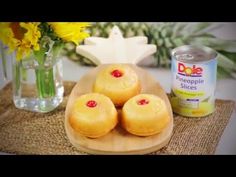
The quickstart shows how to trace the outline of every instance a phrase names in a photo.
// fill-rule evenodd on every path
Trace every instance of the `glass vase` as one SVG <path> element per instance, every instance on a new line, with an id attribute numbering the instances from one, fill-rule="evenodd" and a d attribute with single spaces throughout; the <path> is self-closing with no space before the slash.
<path id="1" fill-rule="evenodd" d="M 13 95 L 13 99 L 14 103 L 17 108 L 26 110 L 30 111 L 46 113 L 51 111 L 55 109 L 62 102 L 64 90 L 62 77 L 63 77 L 62 59 L 52 53 L 43 55 L 40 59 L 33 53 L 29 56 L 20 60 L 17 60 L 14 52 L 12 55 L 12 77 Z"/>

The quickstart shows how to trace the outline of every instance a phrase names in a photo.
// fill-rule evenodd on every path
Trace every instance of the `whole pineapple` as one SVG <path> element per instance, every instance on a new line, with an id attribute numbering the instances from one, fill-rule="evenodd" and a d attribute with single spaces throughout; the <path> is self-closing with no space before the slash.
<path id="1" fill-rule="evenodd" d="M 90 29 L 90 35 L 93 36 L 108 37 L 109 34 L 113 26 L 116 25 L 120 28 L 122 32 L 124 37 L 141 36 L 146 36 L 148 39 L 148 43 L 157 45 L 157 51 L 154 55 L 153 65 L 160 67 L 169 68 L 171 61 L 171 56 L 170 54 L 172 49 L 179 46 L 192 44 L 203 45 L 210 47 L 214 49 L 218 52 L 218 76 L 230 76 L 236 78 L 236 41 L 228 41 L 216 38 L 216 37 L 208 32 L 211 28 L 217 28 L 211 23 L 152 23 L 130 22 L 132 23 L 124 22 L 101 22 L 97 23 L 94 23 Z M 70 43 L 66 45 L 65 54 L 71 59 L 77 61 L 82 64 L 89 65 L 94 65 L 90 60 L 80 55 L 75 52 L 75 45 Z"/>

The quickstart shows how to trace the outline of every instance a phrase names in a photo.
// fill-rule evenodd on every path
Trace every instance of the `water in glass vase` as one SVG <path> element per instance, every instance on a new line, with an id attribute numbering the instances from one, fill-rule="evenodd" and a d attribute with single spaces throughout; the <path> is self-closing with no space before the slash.
<path id="1" fill-rule="evenodd" d="M 16 107 L 22 109 L 38 112 L 48 112 L 53 110 L 62 102 L 64 90 L 62 77 L 63 77 L 62 63 L 61 59 L 49 58 L 45 59 L 45 61 L 41 64 L 31 56 L 29 58 L 17 61 L 13 55 L 12 60 L 12 64 L 13 78 L 12 82 L 13 88 L 13 100 Z"/>

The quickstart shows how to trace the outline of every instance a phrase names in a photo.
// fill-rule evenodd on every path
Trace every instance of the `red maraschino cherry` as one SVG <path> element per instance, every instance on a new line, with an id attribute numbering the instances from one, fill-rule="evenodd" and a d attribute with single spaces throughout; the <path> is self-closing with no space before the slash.
<path id="1" fill-rule="evenodd" d="M 97 102 L 93 100 L 89 100 L 86 105 L 91 108 L 96 107 L 97 103 Z"/>
<path id="2" fill-rule="evenodd" d="M 116 69 L 117 70 L 113 70 L 111 74 L 115 77 L 117 78 L 122 76 L 124 74 L 122 72 Z"/>
<path id="3" fill-rule="evenodd" d="M 137 104 L 140 105 L 145 105 L 149 103 L 149 101 L 145 99 L 142 99 L 138 101 Z"/>

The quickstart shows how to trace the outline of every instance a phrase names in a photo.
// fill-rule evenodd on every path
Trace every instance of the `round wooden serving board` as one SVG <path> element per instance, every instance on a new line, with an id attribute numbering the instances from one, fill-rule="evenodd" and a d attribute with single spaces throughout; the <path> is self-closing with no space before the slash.
<path id="1" fill-rule="evenodd" d="M 171 120 L 167 127 L 160 133 L 152 136 L 145 137 L 141 137 L 133 135 L 127 132 L 121 128 L 119 124 L 111 132 L 104 136 L 99 138 L 95 139 L 88 138 L 75 132 L 70 125 L 68 120 L 71 108 L 76 98 L 84 94 L 92 92 L 92 87 L 96 77 L 97 73 L 107 65 L 100 65 L 83 76 L 79 82 L 75 86 L 70 94 L 66 108 L 65 115 L 65 127 L 66 133 L 70 141 L 78 150 L 89 153 L 94 154 L 144 154 L 153 152 L 158 150 L 168 144 L 172 134 L 173 126 L 173 115 L 170 103 L 167 96 L 165 92 L 157 81 L 144 70 L 134 65 L 130 65 L 137 73 L 141 82 L 142 89 L 141 93 L 147 93 L 156 95 L 162 98 L 165 102 L 168 108 Z"/>

